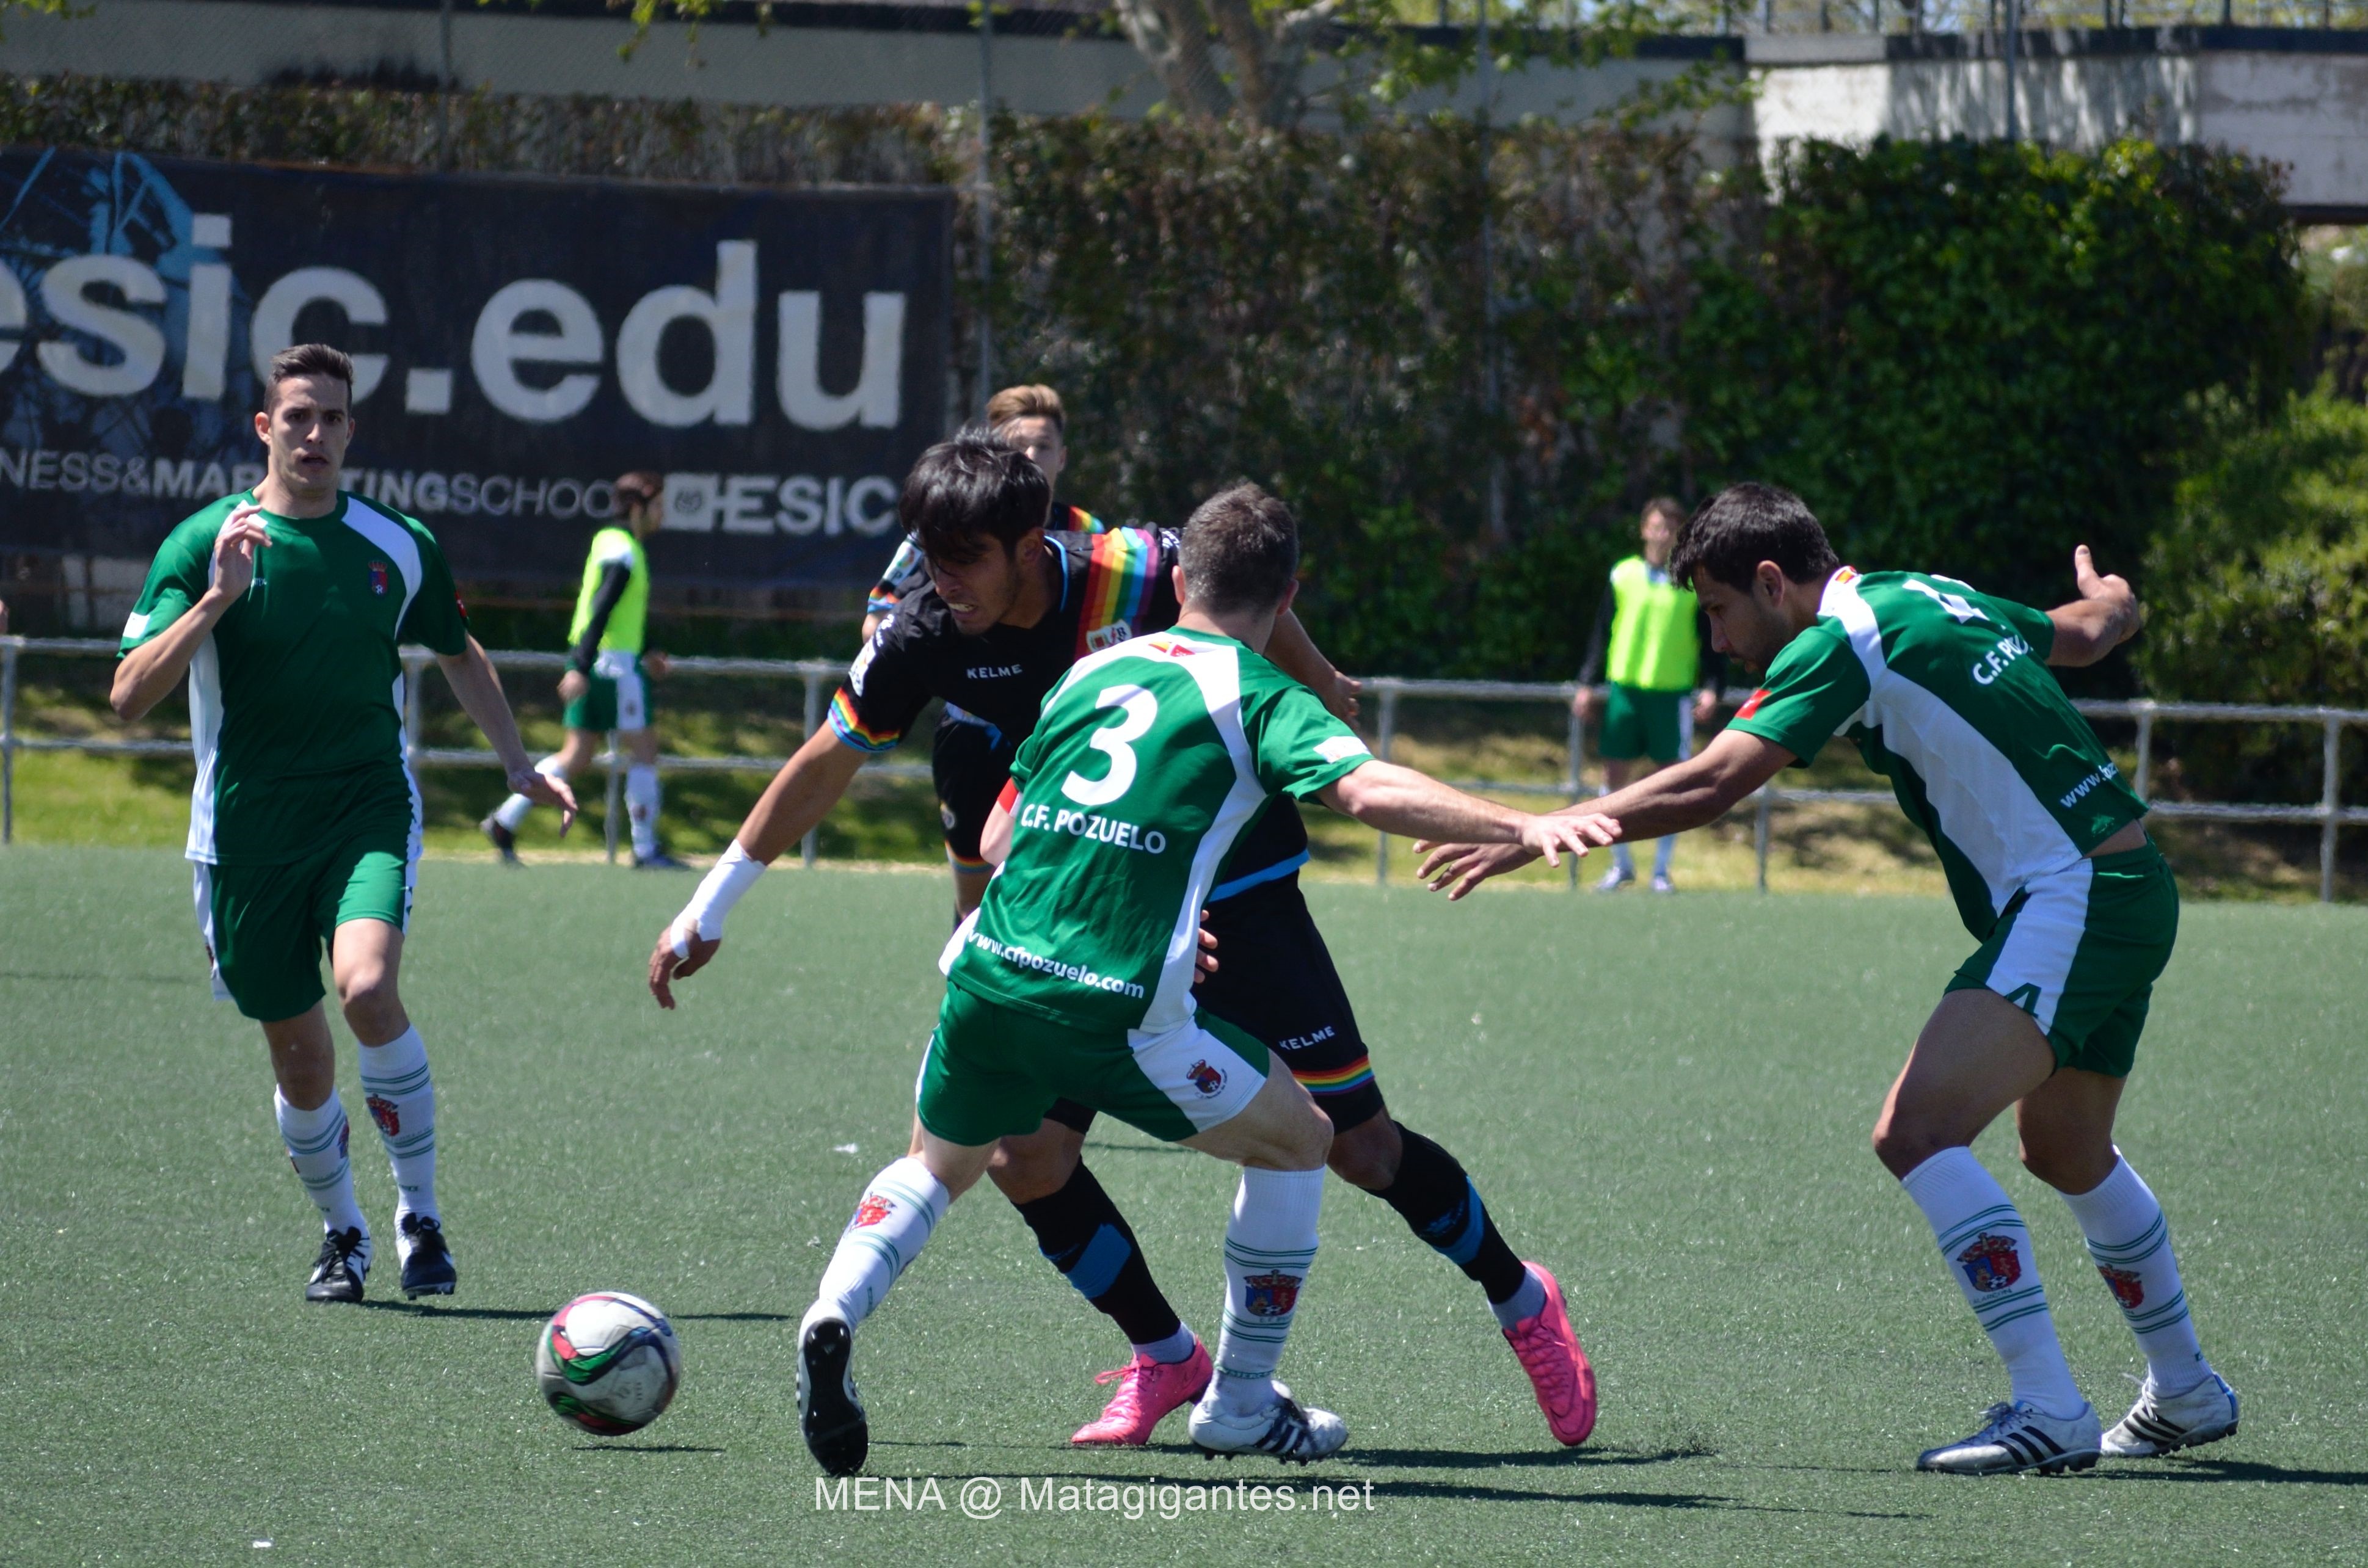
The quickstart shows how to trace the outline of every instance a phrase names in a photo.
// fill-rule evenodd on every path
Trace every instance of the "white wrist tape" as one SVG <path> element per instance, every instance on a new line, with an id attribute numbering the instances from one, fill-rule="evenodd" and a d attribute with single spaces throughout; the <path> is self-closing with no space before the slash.
<path id="1" fill-rule="evenodd" d="M 693 934 L 702 940 L 721 940 L 727 914 L 767 869 L 765 863 L 747 855 L 735 838 L 703 881 L 673 925 L 673 945 L 677 957 L 688 957 Z"/>

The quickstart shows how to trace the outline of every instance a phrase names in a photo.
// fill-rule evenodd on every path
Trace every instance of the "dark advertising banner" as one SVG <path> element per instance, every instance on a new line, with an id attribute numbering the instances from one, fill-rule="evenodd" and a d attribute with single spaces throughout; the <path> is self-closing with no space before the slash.
<path id="1" fill-rule="evenodd" d="M 784 192 L 565 180 L 372 176 L 51 151 L 0 152 L 0 550 L 145 560 L 171 525 L 211 500 L 259 481 L 263 450 L 252 429 L 263 365 L 290 343 L 326 340 L 356 357 L 356 426 L 346 485 L 427 523 L 462 578 L 575 578 L 591 526 L 612 511 L 611 480 L 631 468 L 666 475 L 667 528 L 652 544 L 662 578 L 732 585 L 847 585 L 870 581 L 894 547 L 895 490 L 911 460 L 945 430 L 951 203 L 946 191 Z"/>

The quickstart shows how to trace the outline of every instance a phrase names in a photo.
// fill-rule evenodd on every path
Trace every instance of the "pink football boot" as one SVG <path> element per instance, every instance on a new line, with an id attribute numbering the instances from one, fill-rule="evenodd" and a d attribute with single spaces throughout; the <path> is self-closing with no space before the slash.
<path id="1" fill-rule="evenodd" d="M 1161 1363 L 1138 1354 L 1128 1367 L 1097 1374 L 1097 1384 L 1117 1381 L 1120 1387 L 1099 1418 L 1076 1431 L 1069 1441 L 1077 1446 L 1144 1446 L 1164 1415 L 1198 1400 L 1212 1377 L 1212 1364 L 1207 1350 L 1195 1339 L 1192 1354 L 1181 1362 Z"/>
<path id="2" fill-rule="evenodd" d="M 1581 1445 L 1592 1432 L 1598 1413 L 1594 1374 L 1566 1316 L 1562 1292 L 1553 1274 L 1538 1263 L 1525 1262 L 1525 1267 L 1543 1283 L 1546 1303 L 1537 1314 L 1503 1332 L 1531 1380 L 1540 1407 L 1554 1437 L 1565 1446 Z"/>

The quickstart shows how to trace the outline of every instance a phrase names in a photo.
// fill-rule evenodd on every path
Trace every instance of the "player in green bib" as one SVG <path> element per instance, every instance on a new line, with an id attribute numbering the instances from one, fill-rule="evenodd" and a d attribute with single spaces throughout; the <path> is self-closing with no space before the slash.
<path id="1" fill-rule="evenodd" d="M 655 473 L 635 471 L 614 483 L 620 520 L 597 530 L 589 546 L 570 630 L 569 668 L 560 682 L 567 733 L 562 750 L 536 764 L 541 774 L 564 781 L 595 760 L 605 733 L 614 731 L 632 758 L 624 779 L 634 868 L 678 870 L 682 865 L 661 848 L 656 830 L 661 797 L 656 732 L 652 725 L 648 679 L 666 673 L 666 654 L 646 649 L 650 576 L 645 542 L 663 522 L 662 480 Z M 518 864 L 514 837 L 532 809 L 532 798 L 515 792 L 478 825 L 506 863 Z"/>
<path id="2" fill-rule="evenodd" d="M 1874 1130 L 1875 1152 L 1930 1221 L 1948 1269 L 2009 1371 L 2011 1392 L 1971 1437 L 1925 1451 L 1918 1467 L 1964 1474 L 2084 1469 L 2106 1455 L 2145 1458 L 2224 1437 L 2237 1430 L 2237 1399 L 2202 1355 L 2159 1203 L 2114 1146 L 2113 1116 L 2179 924 L 2177 886 L 2140 821 L 2146 811 L 2046 666 L 2092 665 L 2136 632 L 2140 612 L 2126 582 L 2096 574 L 2085 545 L 2075 553 L 2078 600 L 2044 613 L 1930 573 L 1859 573 L 1841 564 L 1810 511 L 1785 491 L 1748 483 L 1723 492 L 1679 536 L 1672 570 L 1696 585 L 1720 649 L 1765 672 L 1759 690 L 1701 756 L 1591 804 L 1639 837 L 1712 823 L 1786 767 L 1810 762 L 1836 733 L 1846 733 L 1934 846 L 1976 950 L 1957 971 L 1893 1087 Z M 2076 1385 L 2060 1346 L 2022 1217 L 1969 1144 L 2011 1106 L 2027 1169 L 2062 1194 L 2149 1368 L 2135 1405 L 2108 1432 Z M 1523 858 L 1518 851 L 1450 845 L 1431 853 L 1423 871 L 1456 895 Z"/>
<path id="3" fill-rule="evenodd" d="M 1720 693 L 1724 662 L 1709 647 L 1708 629 L 1691 587 L 1673 575 L 1668 566 L 1686 509 L 1676 500 L 1660 496 L 1646 504 L 1641 521 L 1641 552 L 1616 562 L 1609 576 L 1574 699 L 1574 711 L 1581 720 L 1602 719 L 1598 742 L 1609 791 L 1691 755 L 1695 727 L 1713 717 Z M 1612 867 L 1597 887 L 1611 892 L 1637 880 L 1631 844 L 1624 839 L 1611 847 Z M 1671 871 L 1677 839 L 1671 835 L 1656 842 L 1650 888 L 1658 894 L 1674 892 Z"/>
<path id="4" fill-rule="evenodd" d="M 373 1253 L 369 1227 L 355 1199 L 319 965 L 326 943 L 344 1017 L 357 1038 L 362 1086 L 398 1183 L 396 1236 L 405 1295 L 450 1294 L 457 1278 L 435 1195 L 435 1103 L 426 1049 L 398 994 L 397 982 L 421 842 L 421 799 L 404 756 L 403 642 L 422 642 L 436 653 L 452 690 L 500 756 L 513 785 L 573 814 L 573 798 L 531 769 L 493 667 L 472 637 L 438 542 L 420 523 L 336 487 L 351 429 L 352 362 L 327 345 L 305 345 L 273 358 L 256 426 L 268 452 L 265 478 L 253 492 L 219 500 L 176 527 L 161 547 L 125 628 L 111 704 L 126 721 L 142 717 L 187 676 L 197 774 L 187 852 L 217 994 L 261 1024 L 277 1080 L 275 1114 L 290 1162 L 322 1214 L 325 1232 L 305 1293 L 314 1301 L 359 1301 Z"/>
<path id="5" fill-rule="evenodd" d="M 1309 1460 L 1338 1451 L 1347 1432 L 1337 1415 L 1301 1406 L 1273 1377 L 1313 1256 L 1331 1124 L 1289 1072 L 1270 1072 L 1269 1051 L 1248 1033 L 1199 1010 L 1192 999 L 1202 907 L 1232 846 L 1276 795 L 1317 799 L 1380 830 L 1515 844 L 1554 858 L 1613 836 L 1600 819 L 1542 819 L 1464 795 L 1410 770 L 1383 763 L 1308 690 L 1261 656 L 1295 590 L 1298 533 L 1287 506 L 1247 484 L 1205 502 L 1185 527 L 1175 587 L 1183 608 L 1172 630 L 1128 639 L 1078 660 L 1048 696 L 985 835 L 988 858 L 1000 864 L 979 909 L 958 928 L 941 963 L 950 982 L 916 1089 L 922 1147 L 875 1176 L 841 1238 L 801 1327 L 799 1387 L 803 1430 L 819 1463 L 835 1474 L 861 1466 L 869 1428 L 851 1381 L 852 1330 L 876 1308 L 953 1200 L 984 1174 L 999 1138 L 1034 1131 L 1056 1099 L 1070 1098 L 1244 1167 L 1225 1238 L 1226 1303 L 1212 1381 L 1190 1417 L 1190 1437 L 1202 1450 Z"/>

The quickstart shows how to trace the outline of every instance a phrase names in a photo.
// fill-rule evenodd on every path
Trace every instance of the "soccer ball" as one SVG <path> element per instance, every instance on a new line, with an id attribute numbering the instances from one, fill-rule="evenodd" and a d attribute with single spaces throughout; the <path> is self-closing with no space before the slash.
<path id="1" fill-rule="evenodd" d="M 597 1437 L 622 1436 L 646 1426 L 666 1411 L 678 1386 L 681 1362 L 675 1334 L 666 1317 L 650 1302 L 623 1292 L 601 1291 L 578 1296 L 554 1314 L 539 1335 L 535 1357 L 537 1381 L 545 1399 L 561 1418 Z"/>

